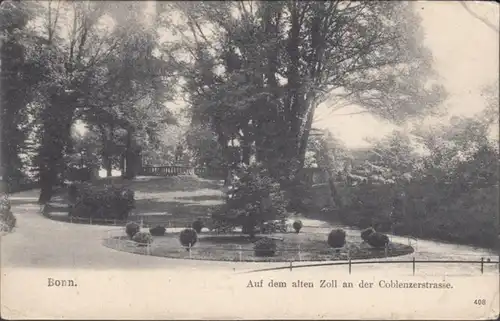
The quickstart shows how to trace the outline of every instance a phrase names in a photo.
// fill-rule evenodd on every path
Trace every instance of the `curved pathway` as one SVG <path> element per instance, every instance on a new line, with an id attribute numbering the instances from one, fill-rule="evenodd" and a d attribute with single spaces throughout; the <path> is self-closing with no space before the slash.
<path id="1" fill-rule="evenodd" d="M 123 269 L 152 268 L 166 268 L 187 267 L 204 270 L 215 269 L 223 271 L 248 270 L 267 268 L 274 266 L 283 266 L 283 263 L 243 263 L 208 261 L 169 259 L 159 257 L 145 256 L 117 251 L 103 246 L 101 241 L 108 236 L 108 231 L 122 229 L 123 227 L 104 226 L 76 224 L 54 221 L 43 217 L 39 212 L 39 207 L 37 203 L 38 191 L 32 190 L 11 195 L 12 209 L 17 219 L 17 226 L 13 232 L 1 237 L 1 268 L 16 267 L 58 268 Z M 470 247 L 423 240 L 419 240 L 416 246 L 416 252 L 412 255 L 417 259 L 427 259 L 442 260 L 446 259 L 477 260 L 483 257 L 489 257 L 493 260 L 499 259 L 494 252 L 483 249 L 477 249 Z M 303 231 L 318 232 L 328 231 L 330 227 L 324 222 L 303 219 L 306 226 Z M 393 241 L 404 243 L 408 242 L 407 238 L 393 236 Z M 346 228 L 348 233 L 359 233 L 359 230 Z M 394 260 L 409 259 L 407 256 L 390 258 Z"/>

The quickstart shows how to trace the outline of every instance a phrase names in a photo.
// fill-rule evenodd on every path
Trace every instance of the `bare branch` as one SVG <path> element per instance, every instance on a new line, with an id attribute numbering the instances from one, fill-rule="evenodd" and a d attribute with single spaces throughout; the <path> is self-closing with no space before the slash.
<path id="1" fill-rule="evenodd" d="M 468 13 L 485 24 L 488 27 L 492 30 L 498 33 L 500 32 L 498 28 L 488 21 L 485 18 L 481 17 L 470 9 L 467 5 L 465 1 L 460 1 L 460 3 Z"/>

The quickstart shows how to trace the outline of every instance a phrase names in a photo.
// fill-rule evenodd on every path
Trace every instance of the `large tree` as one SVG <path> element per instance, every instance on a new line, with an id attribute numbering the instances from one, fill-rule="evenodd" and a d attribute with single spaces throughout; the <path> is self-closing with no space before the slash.
<path id="1" fill-rule="evenodd" d="M 419 19 L 412 3 L 330 1 L 326 2 L 279 1 L 273 2 L 246 2 L 210 3 L 169 3 L 164 5 L 181 13 L 184 20 L 176 24 L 172 20 L 167 26 L 180 35 L 180 44 L 191 57 L 186 67 L 187 88 L 195 114 L 211 123 L 222 145 L 235 137 L 239 139 L 243 149 L 254 144 L 257 159 L 273 169 L 271 173 L 285 179 L 292 177 L 296 170 L 303 166 L 307 144 L 316 108 L 321 103 L 329 104 L 334 108 L 347 104 L 357 104 L 378 116 L 398 122 L 431 109 L 443 99 L 443 88 L 430 83 L 432 56 L 422 43 L 423 37 Z"/>
<path id="2" fill-rule="evenodd" d="M 4 1 L 0 7 L 0 60 L 1 64 L 0 81 L 0 117 L 1 121 L 0 144 L 0 174 L 4 181 L 11 182 L 18 180 L 22 177 L 23 162 L 19 155 L 25 150 L 25 142 L 30 128 L 29 114 L 27 106 L 33 93 L 30 87 L 37 82 L 36 77 L 31 77 L 30 72 L 34 62 L 30 58 L 29 52 L 33 48 L 30 46 L 31 28 L 27 25 L 33 17 L 35 7 L 19 1 Z"/>
<path id="3" fill-rule="evenodd" d="M 32 40 L 31 60 L 35 62 L 30 71 L 30 79 L 37 79 L 32 105 L 38 106 L 31 111 L 39 123 L 38 138 L 39 147 L 35 163 L 38 169 L 41 192 L 39 202 L 44 203 L 51 199 L 53 187 L 59 180 L 66 167 L 65 156 L 71 149 L 70 131 L 76 119 L 82 119 L 100 132 L 105 141 L 103 151 L 109 170 L 110 147 L 116 127 L 126 130 L 125 145 L 125 154 L 131 169 L 138 163 L 138 148 L 142 143 L 136 138 L 156 132 L 154 126 L 166 118 L 171 119 L 171 114 L 164 110 L 162 103 L 167 97 L 165 87 L 166 80 L 162 60 L 153 54 L 156 38 L 155 28 L 147 25 L 144 3 L 111 2 L 107 3 L 93 2 L 40 1 L 40 10 L 36 12 L 35 27 L 36 33 Z"/>

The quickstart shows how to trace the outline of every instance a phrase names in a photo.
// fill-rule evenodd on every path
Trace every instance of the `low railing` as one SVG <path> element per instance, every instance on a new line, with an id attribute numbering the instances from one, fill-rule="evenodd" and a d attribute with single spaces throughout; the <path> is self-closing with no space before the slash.
<path id="1" fill-rule="evenodd" d="M 148 176 L 168 176 L 187 175 L 210 176 L 216 176 L 221 178 L 225 177 L 223 169 L 214 169 L 202 167 L 179 166 L 177 165 L 170 165 L 166 166 L 143 166 L 141 170 L 141 175 Z"/>
<path id="2" fill-rule="evenodd" d="M 141 175 L 150 176 L 168 176 L 187 175 L 191 175 L 196 174 L 196 170 L 192 167 L 182 166 L 144 166 L 142 168 Z"/>

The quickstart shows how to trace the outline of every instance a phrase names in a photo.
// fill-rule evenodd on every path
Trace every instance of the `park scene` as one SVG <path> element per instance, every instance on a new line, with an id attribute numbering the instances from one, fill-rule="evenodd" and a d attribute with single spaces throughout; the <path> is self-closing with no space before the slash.
<path id="1" fill-rule="evenodd" d="M 149 2 L 51 1 L 5 1 L 0 4 L 1 114 L 1 199 L 0 216 L 2 265 L 14 266 L 116 268 L 193 264 L 258 264 L 309 262 L 350 262 L 362 260 L 459 260 L 481 262 L 480 270 L 497 271 L 500 246 L 498 206 L 498 52 L 493 39 L 475 50 L 472 38 L 456 44 L 469 48 L 468 55 L 458 55 L 446 66 L 445 47 L 428 28 L 432 15 L 413 2 L 303 2 L 299 1 L 187 2 Z M 470 4 L 458 11 L 489 40 L 499 35 L 483 7 Z"/>

